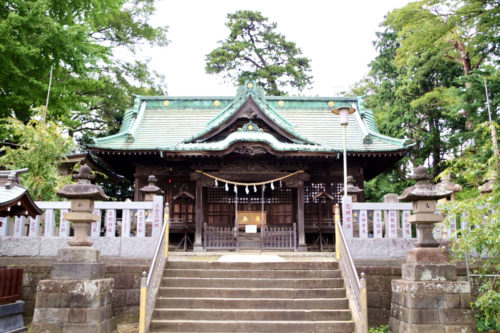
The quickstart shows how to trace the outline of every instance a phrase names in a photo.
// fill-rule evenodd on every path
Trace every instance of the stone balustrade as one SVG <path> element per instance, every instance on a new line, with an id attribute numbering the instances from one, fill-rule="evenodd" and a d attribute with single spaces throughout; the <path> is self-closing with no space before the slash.
<path id="1" fill-rule="evenodd" d="M 143 202 L 130 202 L 96 201 L 93 214 L 100 216 L 99 221 L 92 223 L 89 233 L 90 238 L 103 256 L 133 258 L 148 258 L 152 256 L 156 242 L 156 238 L 160 236 L 163 219 L 163 196 L 155 196 L 153 201 Z M 13 218 L 0 218 L 0 256 L 55 256 L 60 248 L 64 247 L 68 240 L 73 234 L 70 222 L 64 220 L 64 216 L 70 209 L 71 201 L 46 202 L 40 201 L 35 203 L 43 210 L 43 214 L 34 218 L 17 217 Z"/>

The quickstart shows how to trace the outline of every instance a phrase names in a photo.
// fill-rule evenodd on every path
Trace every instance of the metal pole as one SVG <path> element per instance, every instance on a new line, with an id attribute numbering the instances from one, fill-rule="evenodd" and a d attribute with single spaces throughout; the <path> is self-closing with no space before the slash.
<path id="1" fill-rule="evenodd" d="M 347 197 L 347 163 L 346 144 L 346 126 L 348 125 L 343 125 L 343 152 L 344 156 L 343 160 L 344 170 L 344 197 Z"/>
<path id="2" fill-rule="evenodd" d="M 49 78 L 49 82 L 47 94 L 46 99 L 45 107 L 43 111 L 42 117 L 42 121 L 44 124 L 46 120 L 46 116 L 49 102 L 51 86 L 52 82 L 53 70 L 53 65 L 51 65 Z"/>
<path id="3" fill-rule="evenodd" d="M 494 125 L 493 124 L 491 111 L 490 106 L 489 94 L 488 91 L 487 82 L 486 78 L 483 78 L 484 82 L 485 92 L 487 105 L 489 120 L 490 129 L 492 137 L 492 141 L 494 150 L 494 154 L 496 157 L 500 159 L 500 154 L 498 145 L 496 129 Z"/>

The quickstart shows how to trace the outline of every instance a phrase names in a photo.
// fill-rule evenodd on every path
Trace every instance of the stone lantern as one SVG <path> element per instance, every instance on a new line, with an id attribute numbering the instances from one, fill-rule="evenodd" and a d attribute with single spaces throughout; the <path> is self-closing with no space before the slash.
<path id="1" fill-rule="evenodd" d="M 358 202 L 359 198 L 359 195 L 364 192 L 364 190 L 355 185 L 355 182 L 353 177 L 352 176 L 348 176 L 347 179 L 347 195 L 352 198 L 352 202 Z M 341 192 L 345 190 L 342 187 Z"/>
<path id="2" fill-rule="evenodd" d="M 164 193 L 159 187 L 155 185 L 159 180 L 153 175 L 148 176 L 148 185 L 143 187 L 138 190 L 144 194 L 144 201 L 148 201 L 155 202 L 155 196 L 160 196 Z M 154 221 L 153 214 L 153 210 L 150 210 L 147 215 L 146 224 L 146 235 L 153 235 L 154 231 L 159 232 L 160 227 L 161 229 L 160 221 Z M 163 201 L 155 203 L 161 207 L 163 205 Z"/>
<path id="3" fill-rule="evenodd" d="M 67 333 L 88 332 L 98 332 L 107 333 L 116 331 L 116 322 L 112 312 L 112 307 L 114 279 L 105 277 L 105 264 L 100 261 L 100 251 L 91 246 L 92 242 L 88 239 L 87 234 L 90 224 L 98 220 L 98 216 L 93 214 L 94 206 L 94 200 L 101 200 L 108 199 L 99 186 L 91 184 L 90 180 L 94 178 L 88 165 L 83 165 L 76 176 L 78 180 L 77 184 L 68 185 L 58 192 L 60 196 L 71 200 L 71 210 L 63 217 L 72 223 L 75 231 L 75 237 L 68 242 L 69 246 L 58 250 L 57 261 L 52 264 L 50 279 L 40 280 L 38 284 L 32 324 L 32 332 L 63 332 Z"/>
<path id="4" fill-rule="evenodd" d="M 489 177 L 485 183 L 478 188 L 481 194 L 484 195 L 488 194 L 493 192 L 493 188 L 497 178 L 495 174 L 494 176 Z"/>
<path id="5" fill-rule="evenodd" d="M 422 166 L 416 167 L 415 174 L 410 177 L 418 182 L 414 185 L 404 190 L 403 194 L 399 197 L 400 201 L 413 203 L 413 215 L 409 216 L 408 221 L 416 225 L 418 237 L 415 244 L 416 249 L 423 248 L 434 248 L 440 246 L 434 238 L 432 233 L 435 223 L 443 221 L 443 217 L 439 214 L 435 213 L 437 209 L 437 200 L 451 195 L 453 192 L 442 187 L 428 183 L 432 176 L 427 173 L 427 169 Z"/>
<path id="6" fill-rule="evenodd" d="M 462 186 L 451 181 L 451 176 L 449 175 L 445 175 L 447 176 L 443 176 L 441 182 L 436 185 L 441 187 L 445 190 L 450 191 L 452 192 L 449 198 L 450 202 L 455 200 L 455 193 L 458 193 L 462 191 Z"/>
<path id="7" fill-rule="evenodd" d="M 163 192 L 159 187 L 155 185 L 158 181 L 158 180 L 154 175 L 150 175 L 148 178 L 148 185 L 143 187 L 139 189 L 140 192 L 144 194 L 144 201 L 153 201 L 155 195 L 159 195 L 163 194 Z"/>
<path id="8" fill-rule="evenodd" d="M 449 262 L 449 254 L 447 248 L 439 246 L 432 233 L 434 224 L 442 221 L 443 217 L 436 212 L 437 200 L 451 195 L 453 192 L 442 186 L 429 184 L 430 176 L 424 166 L 418 166 L 413 177 L 417 182 L 414 186 L 407 188 L 399 198 L 400 200 L 413 203 L 413 214 L 408 218 L 409 222 L 416 225 L 418 237 L 414 248 L 406 253 L 406 263 L 402 265 L 402 279 L 392 281 L 392 295 L 390 325 L 389 332 L 452 332 L 459 328 L 461 333 L 476 332 L 474 317 L 470 309 L 470 283 L 462 281 L 457 281 L 457 267 Z"/>
<path id="9" fill-rule="evenodd" d="M 100 187 L 90 183 L 96 177 L 93 175 L 89 166 L 85 164 L 79 170 L 79 172 L 75 178 L 79 181 L 75 184 L 65 185 L 57 194 L 60 196 L 71 200 L 71 207 L 69 212 L 65 214 L 64 218 L 73 223 L 74 233 L 74 238 L 68 241 L 68 245 L 73 246 L 90 246 L 94 243 L 89 240 L 87 234 L 91 223 L 98 221 L 99 217 L 93 214 L 95 200 L 105 200 L 110 199 L 104 193 Z"/>

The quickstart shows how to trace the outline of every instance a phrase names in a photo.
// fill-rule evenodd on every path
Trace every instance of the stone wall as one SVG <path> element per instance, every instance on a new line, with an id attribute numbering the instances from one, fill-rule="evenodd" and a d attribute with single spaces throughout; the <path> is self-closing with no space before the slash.
<path id="1" fill-rule="evenodd" d="M 106 265 L 106 277 L 115 279 L 113 294 L 113 313 L 117 318 L 117 322 L 138 322 L 138 317 L 140 283 L 142 272 L 149 270 L 149 264 L 148 260 L 129 259 L 116 258 L 118 259 L 107 258 L 102 260 Z M 25 309 L 24 318 L 26 323 L 31 322 L 35 305 L 36 290 L 39 280 L 50 279 L 50 269 L 54 258 L 12 258 L 0 257 L 0 266 L 23 268 L 23 281 L 22 300 L 25 301 Z"/>
<path id="2" fill-rule="evenodd" d="M 364 271 L 367 283 L 368 313 L 368 317 L 369 327 L 375 327 L 388 324 L 389 320 L 391 304 L 391 281 L 394 279 L 401 279 L 401 264 L 404 260 L 355 260 L 355 264 L 359 274 Z"/>
<path id="3" fill-rule="evenodd" d="M 106 265 L 106 277 L 113 277 L 115 281 L 115 288 L 113 292 L 113 312 L 119 322 L 138 322 L 139 291 L 142 272 L 149 270 L 149 261 L 141 259 L 102 258 Z M 378 260 L 355 260 L 356 265 L 359 273 L 364 272 L 366 276 L 368 289 L 368 316 L 370 327 L 388 324 L 391 304 L 391 280 L 401 278 L 401 265 L 404 259 Z M 39 280 L 49 279 L 51 264 L 56 258 L 36 258 L 16 257 L 12 258 L 0 257 L 0 266 L 13 266 L 25 269 L 24 270 L 22 299 L 26 302 L 25 315 L 25 322 L 29 323 L 32 319 L 35 303 L 36 289 Z M 465 267 L 458 267 L 459 276 L 465 276 Z"/>
<path id="4" fill-rule="evenodd" d="M 388 324 L 390 315 L 392 292 L 391 281 L 395 279 L 401 279 L 401 264 L 404 263 L 404 259 L 389 259 L 387 260 L 355 260 L 355 264 L 359 274 L 362 272 L 366 273 L 368 305 L 368 317 L 369 327 L 375 327 Z M 456 270 L 460 280 L 465 280 L 466 273 L 464 265 L 459 265 Z"/>
<path id="5" fill-rule="evenodd" d="M 60 237 L 0 237 L 0 256 L 11 257 L 19 256 L 20 257 L 56 257 L 59 250 L 67 246 L 68 238 Z M 157 244 L 157 236 L 153 237 L 106 237 L 92 238 L 93 246 L 100 251 L 102 258 L 108 257 L 115 258 L 119 257 L 124 259 L 133 258 L 140 258 L 144 259 L 151 258 L 154 254 L 155 248 Z"/>

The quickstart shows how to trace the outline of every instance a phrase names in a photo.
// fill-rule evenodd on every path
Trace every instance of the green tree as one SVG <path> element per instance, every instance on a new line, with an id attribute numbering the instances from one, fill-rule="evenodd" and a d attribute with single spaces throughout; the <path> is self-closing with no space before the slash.
<path id="1" fill-rule="evenodd" d="M 12 136 L 10 141 L 18 143 L 12 146 L 6 145 L 0 149 L 0 168 L 13 169 L 29 168 L 28 173 L 21 175 L 21 184 L 27 187 L 34 200 L 57 200 L 56 192 L 64 185 L 70 182 L 70 176 L 60 176 L 58 168 L 59 162 L 64 159 L 74 146 L 73 141 L 64 134 L 64 128 L 52 121 L 42 122 L 40 114 L 32 119 L 26 124 L 19 120 L 14 118 L 8 118 L 6 126 L 8 131 Z"/>
<path id="2" fill-rule="evenodd" d="M 228 21 L 226 25 L 230 30 L 229 36 L 223 41 L 219 41 L 220 46 L 209 53 L 206 57 L 206 72 L 212 74 L 222 74 L 225 79 L 239 85 L 250 79 L 256 80 L 269 95 L 285 95 L 284 87 L 291 87 L 302 90 L 312 83 L 312 77 L 310 71 L 309 59 L 301 56 L 302 52 L 294 42 L 286 40 L 284 36 L 276 31 L 277 24 L 268 22 L 267 18 L 257 11 L 242 10 L 227 15 Z"/>
<path id="3" fill-rule="evenodd" d="M 85 129 L 86 114 L 92 113 L 92 117 L 97 123 L 97 128 L 102 128 L 102 120 L 113 130 L 116 123 L 121 120 L 121 113 L 113 114 L 124 109 L 130 102 L 130 90 L 146 88 L 156 91 L 160 81 L 155 74 L 148 71 L 145 62 L 134 59 L 133 52 L 138 45 L 145 43 L 157 45 L 166 45 L 165 27 L 152 27 L 147 20 L 154 11 L 154 0 L 94 0 L 72 1 L 40 0 L 0 0 L 0 94 L 0 118 L 13 116 L 27 123 L 32 115 L 32 108 L 45 104 L 51 75 L 52 79 L 47 117 L 64 123 L 77 130 Z M 114 56 L 114 51 L 119 48 L 132 54 L 129 61 L 119 61 Z"/>

